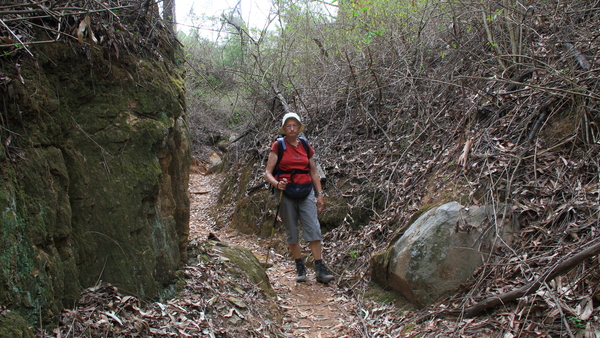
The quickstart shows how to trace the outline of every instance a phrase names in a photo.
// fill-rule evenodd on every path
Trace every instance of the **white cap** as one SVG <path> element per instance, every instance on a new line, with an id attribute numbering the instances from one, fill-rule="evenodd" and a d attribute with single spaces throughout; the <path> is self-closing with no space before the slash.
<path id="1" fill-rule="evenodd" d="M 288 113 L 286 114 L 285 114 L 282 120 L 282 124 L 281 131 L 283 133 L 285 133 L 285 131 L 283 127 L 284 126 L 287 119 L 292 118 L 293 118 L 299 122 L 300 124 L 299 132 L 301 132 L 305 129 L 305 125 L 302 123 L 300 118 L 298 114 L 294 113 Z"/>

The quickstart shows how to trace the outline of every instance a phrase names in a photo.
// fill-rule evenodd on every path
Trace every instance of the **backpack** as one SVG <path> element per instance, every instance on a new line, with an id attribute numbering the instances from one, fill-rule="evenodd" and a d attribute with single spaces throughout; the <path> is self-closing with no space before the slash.
<path id="1" fill-rule="evenodd" d="M 278 146 L 278 158 L 273 171 L 273 175 L 290 174 L 290 181 L 287 186 L 285 191 L 283 193 L 288 197 L 294 199 L 300 199 L 304 198 L 308 196 L 313 187 L 312 182 L 304 184 L 298 184 L 294 183 L 292 178 L 294 174 L 308 174 L 310 171 L 296 169 L 290 172 L 284 172 L 279 168 L 279 164 L 287 147 L 286 146 L 283 137 L 277 138 Z M 309 162 L 309 170 L 310 168 L 310 151 L 307 139 L 300 137 L 297 139 L 299 139 L 306 152 Z M 274 187 L 272 187 L 272 191 L 274 194 Z"/>

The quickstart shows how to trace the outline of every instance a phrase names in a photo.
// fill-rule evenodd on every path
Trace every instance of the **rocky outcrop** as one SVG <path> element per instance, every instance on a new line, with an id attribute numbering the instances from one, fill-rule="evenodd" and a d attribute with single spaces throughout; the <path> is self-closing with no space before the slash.
<path id="1" fill-rule="evenodd" d="M 401 293 L 412 303 L 418 306 L 426 306 L 455 288 L 468 279 L 475 270 L 481 266 L 493 248 L 511 241 L 512 223 L 510 218 L 503 218 L 501 210 L 494 210 L 491 206 L 466 208 L 456 202 L 451 202 L 430 210 L 416 220 L 396 242 L 391 244 L 387 251 L 373 256 L 372 263 L 374 281 L 384 286 L 389 287 Z"/>
<path id="2" fill-rule="evenodd" d="M 96 48 L 74 48 L 65 44 L 53 44 L 34 50 L 36 57 L 21 60 L 20 76 L 1 74 L 0 97 L 3 103 L 0 157 L 0 240 L 3 248 L 0 254 L 0 303 L 26 317 L 31 324 L 39 318 L 49 319 L 61 309 L 72 305 L 82 289 L 103 281 L 140 296 L 160 297 L 174 280 L 174 273 L 186 259 L 189 216 L 189 202 L 187 192 L 190 155 L 190 144 L 185 116 L 185 103 L 183 83 L 178 69 L 160 59 L 141 58 L 128 55 L 115 56 Z M 15 68 L 1 59 L 3 70 Z"/>
<path id="3" fill-rule="evenodd" d="M 245 278 L 247 277 L 251 282 L 259 287 L 268 295 L 272 297 L 277 296 L 270 283 L 268 276 L 259 261 L 251 251 L 243 247 L 229 243 L 210 240 L 205 243 L 205 247 L 204 249 L 220 256 L 223 261 L 229 262 L 240 270 L 230 268 L 232 274 Z"/>

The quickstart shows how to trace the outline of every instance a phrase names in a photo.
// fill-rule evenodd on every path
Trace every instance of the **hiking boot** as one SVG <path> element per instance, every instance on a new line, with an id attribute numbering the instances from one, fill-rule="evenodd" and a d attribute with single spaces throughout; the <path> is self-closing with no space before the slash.
<path id="1" fill-rule="evenodd" d="M 306 282 L 306 269 L 302 259 L 300 259 L 295 261 L 296 265 L 297 272 L 297 276 L 295 277 L 295 281 L 299 283 L 300 282 Z"/>
<path id="2" fill-rule="evenodd" d="M 327 283 L 334 279 L 334 276 L 330 274 L 330 273 L 322 261 L 316 261 L 315 263 L 316 281 L 320 283 Z"/>

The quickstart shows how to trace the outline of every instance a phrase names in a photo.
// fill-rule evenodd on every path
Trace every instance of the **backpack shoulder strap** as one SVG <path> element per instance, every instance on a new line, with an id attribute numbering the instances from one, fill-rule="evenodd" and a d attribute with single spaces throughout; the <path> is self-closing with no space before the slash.
<path id="1" fill-rule="evenodd" d="M 277 137 L 278 147 L 278 152 L 281 153 L 286 150 L 286 145 L 283 137 L 279 137 L 278 139 Z"/>
<path id="2" fill-rule="evenodd" d="M 308 156 L 309 154 L 309 147 L 308 142 L 305 138 L 301 137 L 299 137 L 299 139 L 301 142 L 307 154 Z"/>
<path id="3" fill-rule="evenodd" d="M 304 148 L 306 153 L 309 160 L 309 169 L 310 167 L 310 151 L 309 147 L 308 142 L 305 138 L 301 137 L 299 137 L 300 140 Z"/>
<path id="4" fill-rule="evenodd" d="M 280 138 L 277 138 L 278 148 L 278 156 L 277 161 L 275 165 L 273 173 L 276 174 L 279 170 L 279 164 L 282 158 L 283 154 L 284 150 L 285 152 L 286 147 L 284 139 L 282 137 L 278 137 Z"/>

